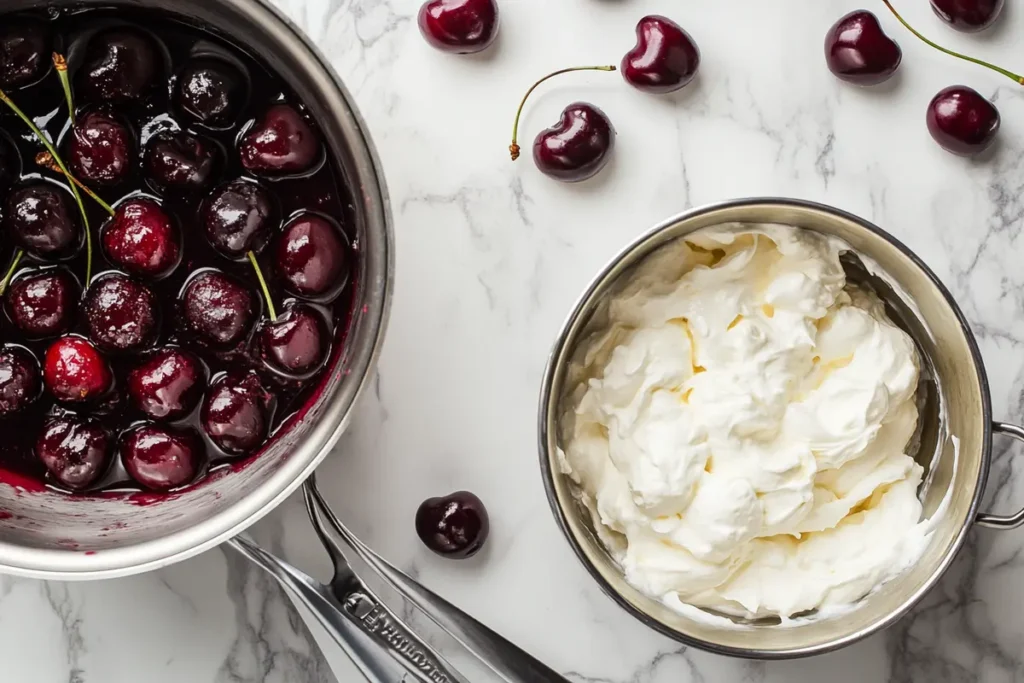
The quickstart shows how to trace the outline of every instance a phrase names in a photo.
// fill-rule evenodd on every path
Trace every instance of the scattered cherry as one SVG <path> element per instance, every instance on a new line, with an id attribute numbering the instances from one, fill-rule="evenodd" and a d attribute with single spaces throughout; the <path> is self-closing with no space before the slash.
<path id="1" fill-rule="evenodd" d="M 0 347 L 0 419 L 9 416 L 22 410 L 38 397 L 41 387 L 38 363 L 28 350 L 20 347 L 7 345 Z"/>
<path id="2" fill-rule="evenodd" d="M 665 93 L 677 90 L 685 86 L 694 78 L 700 63 L 700 52 L 692 38 L 681 26 L 664 16 L 650 15 L 641 19 L 636 28 L 637 44 L 622 58 L 621 69 L 625 80 L 639 90 L 654 93 Z"/>
<path id="3" fill-rule="evenodd" d="M 496 0 L 431 0 L 422 5 L 418 15 L 418 24 L 421 32 L 429 44 L 442 51 L 461 54 L 477 53 L 483 51 L 493 43 L 498 33 L 499 21 L 499 10 Z"/>
<path id="4" fill-rule="evenodd" d="M 174 222 L 161 205 L 151 199 L 135 197 L 118 205 L 114 215 L 101 229 L 101 241 L 107 255 L 111 262 L 131 273 L 148 278 L 160 278 L 171 272 L 178 264 L 180 257 L 180 234 Z"/>
<path id="5" fill-rule="evenodd" d="M 842 80 L 861 85 L 875 85 L 883 82 L 893 75 L 901 63 L 902 51 L 898 44 L 884 33 L 876 16 L 868 10 L 857 10 L 846 15 L 835 23 L 826 35 L 824 46 L 827 65 L 833 74 Z"/>
<path id="6" fill-rule="evenodd" d="M 88 185 L 110 186 L 123 182 L 132 171 L 134 148 L 133 138 L 128 128 L 111 114 L 98 110 L 89 112 L 79 117 L 72 128 L 67 147 L 67 158 L 70 169 L 74 176 Z"/>
<path id="7" fill-rule="evenodd" d="M 141 485 L 151 490 L 166 491 L 186 485 L 194 479 L 198 471 L 203 446 L 197 436 L 189 430 L 179 430 L 157 425 L 143 425 L 132 430 L 123 437 L 120 450 L 125 468 L 130 476 Z"/>
<path id="8" fill-rule="evenodd" d="M 1000 127 L 1000 116 L 996 107 L 978 92 L 966 86 L 951 86 L 940 91 L 930 102 L 927 112 L 927 123 L 929 131 L 938 144 L 948 151 L 961 156 L 970 156 L 985 150 L 993 141 Z"/>
<path id="9" fill-rule="evenodd" d="M 221 60 L 211 59 L 201 59 L 190 62 L 176 78 L 175 101 L 180 109 L 202 123 L 212 127 L 222 127 L 233 123 L 244 102 L 246 86 L 244 77 L 235 67 Z"/>
<path id="10" fill-rule="evenodd" d="M 157 350 L 147 357 L 129 373 L 127 380 L 127 392 L 133 406 L 152 419 L 177 420 L 189 414 L 197 404 L 204 388 L 205 377 L 201 364 L 192 354 L 176 347 L 166 347 Z"/>
<path id="11" fill-rule="evenodd" d="M 98 422 L 77 417 L 68 416 L 52 419 L 46 424 L 36 443 L 35 450 L 37 456 L 54 479 L 62 485 L 72 490 L 81 490 L 96 482 L 105 471 L 109 462 L 110 442 L 108 434 Z"/>
<path id="12" fill-rule="evenodd" d="M 437 554 L 447 558 L 462 559 L 475 555 L 483 546 L 489 534 L 489 517 L 483 502 L 475 495 L 466 491 L 460 491 L 444 497 L 429 498 L 420 505 L 416 514 L 415 524 L 418 535 L 425 545 Z"/>
<path id="13" fill-rule="evenodd" d="M 158 49 L 151 38 L 141 31 L 127 27 L 120 26 L 99 32 L 90 38 L 84 63 L 78 74 L 79 87 L 88 99 L 119 103 L 138 100 L 156 83 L 156 78 L 162 62 Z"/>
<path id="14" fill-rule="evenodd" d="M 43 374 L 46 387 L 55 398 L 61 401 L 76 403 L 94 400 L 101 397 L 109 391 L 113 381 L 111 371 L 106 361 L 100 353 L 88 340 L 79 337 L 69 336 L 60 338 L 52 344 L 46 352 Z"/>
<path id="15" fill-rule="evenodd" d="M 201 423 L 209 438 L 224 452 L 234 455 L 244 455 L 250 453 L 263 443 L 267 435 L 269 422 L 268 411 L 269 396 L 254 373 L 242 375 L 225 375 L 216 381 L 207 393 L 201 409 Z"/>
<path id="16" fill-rule="evenodd" d="M 147 177 L 158 190 L 174 190 L 184 192 L 195 192 L 207 189 L 212 183 L 219 164 L 218 150 L 214 143 L 206 141 L 185 132 L 167 132 L 153 136 L 147 144 L 143 161 Z"/>
<path id="17" fill-rule="evenodd" d="M 36 181 L 15 189 L 8 195 L 3 216 L 4 229 L 17 245 L 43 260 L 56 260 L 73 256 L 80 248 L 83 242 L 84 234 L 78 219 L 78 212 L 70 193 L 57 184 L 43 181 Z"/>
<path id="18" fill-rule="evenodd" d="M 318 371 L 329 351 L 329 338 L 324 319 L 315 309 L 307 305 L 297 304 L 291 306 L 274 320 L 266 320 L 259 331 L 259 351 L 261 359 L 269 368 L 290 378 L 305 378 Z"/>
<path id="19" fill-rule="evenodd" d="M 239 179 L 227 183 L 217 188 L 204 203 L 202 211 L 202 225 L 209 243 L 221 254 L 232 259 L 243 259 L 249 251 L 259 253 L 268 241 L 279 220 L 275 204 L 269 192 L 258 184 Z"/>
<path id="20" fill-rule="evenodd" d="M 299 112 L 292 106 L 285 104 L 277 104 L 270 107 L 242 140 L 239 149 L 242 165 L 251 172 L 269 176 L 300 173 L 310 170 L 323 155 L 319 139 Z"/>
<path id="21" fill-rule="evenodd" d="M 1005 4 L 1004 0 L 931 0 L 931 5 L 935 13 L 944 21 L 959 31 L 970 32 L 980 31 L 992 25 L 1000 15 Z"/>
<path id="22" fill-rule="evenodd" d="M 275 263 L 287 289 L 296 295 L 321 298 L 337 294 L 347 279 L 349 268 L 347 246 L 339 227 L 330 220 L 317 214 L 308 213 L 298 216 L 286 225 L 278 241 L 275 254 Z"/>
<path id="23" fill-rule="evenodd" d="M 49 268 L 19 277 L 12 282 L 7 297 L 7 312 L 12 321 L 27 338 L 36 339 L 57 336 L 68 331 L 74 322 L 75 311 L 80 293 L 79 285 L 71 273 L 62 268 Z"/>
<path id="24" fill-rule="evenodd" d="M 0 130 L 0 192 L 5 192 L 17 181 L 22 172 L 22 163 L 19 151 L 8 135 L 4 132 Z"/>
<path id="25" fill-rule="evenodd" d="M 152 291 L 142 283 L 120 273 L 112 273 L 98 278 L 87 289 L 83 302 L 83 311 L 89 338 L 106 351 L 121 352 L 139 351 L 155 343 L 159 331 L 158 301 Z"/>
<path id="26" fill-rule="evenodd" d="M 0 88 L 17 88 L 32 84 L 44 76 L 49 67 L 52 40 L 48 27 L 40 21 L 24 18 L 12 19 L 5 17 L 0 29 Z"/>
<path id="27" fill-rule="evenodd" d="M 218 346 L 234 346 L 248 334 L 256 317 L 255 303 L 249 290 L 230 277 L 218 271 L 208 270 L 195 275 L 186 286 L 180 301 L 180 313 L 186 328 L 201 342 Z"/>
<path id="28" fill-rule="evenodd" d="M 614 147 L 615 131 L 608 117 L 594 105 L 577 101 L 565 108 L 561 115 L 559 123 L 539 133 L 534 142 L 533 153 L 535 164 L 545 174 L 556 179 L 568 182 L 578 182 L 593 177 L 605 166 Z"/>

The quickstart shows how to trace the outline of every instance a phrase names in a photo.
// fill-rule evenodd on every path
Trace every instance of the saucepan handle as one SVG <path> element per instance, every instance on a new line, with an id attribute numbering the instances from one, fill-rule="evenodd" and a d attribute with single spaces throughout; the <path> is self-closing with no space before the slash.
<path id="1" fill-rule="evenodd" d="M 995 529 L 1011 529 L 1016 528 L 1024 524 L 1024 507 L 1011 515 L 1000 515 L 984 512 L 978 513 L 975 521 L 977 525 Z M 1024 443 L 1024 428 L 1012 424 L 996 422 L 992 424 L 994 433 L 1009 436 Z"/>

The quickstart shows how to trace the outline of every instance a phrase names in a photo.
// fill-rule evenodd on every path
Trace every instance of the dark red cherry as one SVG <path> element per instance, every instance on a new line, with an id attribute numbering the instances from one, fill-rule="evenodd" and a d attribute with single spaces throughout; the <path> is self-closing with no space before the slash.
<path id="1" fill-rule="evenodd" d="M 567 182 L 577 182 L 585 180 L 597 174 L 606 164 L 614 147 L 615 131 L 608 117 L 598 107 L 582 102 L 575 102 L 564 109 L 558 124 L 543 131 L 536 137 L 533 148 L 534 162 L 545 175 Z"/>
<path id="2" fill-rule="evenodd" d="M 81 490 L 96 482 L 106 470 L 110 459 L 110 438 L 99 422 L 72 416 L 51 419 L 46 423 L 36 442 L 35 449 L 36 455 L 57 482 L 71 490 Z"/>
<path id="3" fill-rule="evenodd" d="M 212 184 L 219 165 L 218 149 L 215 144 L 183 132 L 168 132 L 154 136 L 147 144 L 144 156 L 144 166 L 147 177 L 158 190 L 174 190 L 182 192 L 195 192 L 205 190 Z"/>
<path id="4" fill-rule="evenodd" d="M 5 18 L 0 25 L 0 88 L 12 89 L 31 84 L 43 77 L 50 67 L 51 36 L 48 26 L 43 22 L 25 18 Z"/>
<path id="5" fill-rule="evenodd" d="M 213 127 L 221 127 L 229 125 L 235 120 L 246 98 L 246 82 L 244 76 L 233 66 L 223 61 L 215 59 L 199 59 L 189 63 L 176 78 L 175 99 L 178 108 L 190 115 L 203 124 Z"/>
<path id="6" fill-rule="evenodd" d="M 22 172 L 22 163 L 19 151 L 9 136 L 4 132 L 0 130 L 0 192 L 6 192 L 18 179 Z"/>
<path id="7" fill-rule="evenodd" d="M 12 321 L 27 338 L 36 339 L 56 336 L 67 332 L 73 324 L 80 291 L 78 283 L 68 271 L 62 268 L 52 268 L 20 276 L 10 284 L 7 299 L 7 310 Z"/>
<path id="8" fill-rule="evenodd" d="M 489 517 L 483 502 L 475 495 L 466 491 L 460 491 L 444 497 L 430 498 L 423 502 L 417 510 L 415 522 L 417 533 L 425 545 L 437 554 L 447 558 L 462 559 L 475 555 L 483 546 L 489 534 Z"/>
<path id="9" fill-rule="evenodd" d="M 255 374 L 250 373 L 243 375 L 225 375 L 215 382 L 206 394 L 201 411 L 201 423 L 208 436 L 223 451 L 232 455 L 244 455 L 253 451 L 263 443 L 268 434 L 268 408 L 270 397 Z"/>
<path id="10" fill-rule="evenodd" d="M 309 306 L 301 304 L 291 306 L 274 320 L 266 320 L 259 331 L 259 354 L 264 363 L 270 368 L 291 378 L 306 378 L 319 369 L 327 355 L 330 340 L 324 319 L 316 310 Z"/>
<path id="11" fill-rule="evenodd" d="M 289 291 L 299 296 L 312 297 L 326 297 L 337 293 L 346 282 L 349 272 L 349 265 L 347 244 L 339 227 L 330 220 L 317 214 L 303 214 L 290 221 L 285 227 L 277 243 L 275 254 L 275 265 Z"/>
<path id="12" fill-rule="evenodd" d="M 134 144 L 132 136 L 127 127 L 111 115 L 97 110 L 80 116 L 71 130 L 67 146 L 68 161 L 72 174 L 87 185 L 111 186 L 123 182 L 132 170 Z"/>
<path id="13" fill-rule="evenodd" d="M 240 145 L 239 152 L 243 166 L 253 173 L 272 176 L 299 173 L 311 169 L 322 155 L 321 145 L 318 137 L 295 108 L 286 104 L 277 104 L 270 107 L 245 136 Z"/>
<path id="14" fill-rule="evenodd" d="M 256 316 L 255 302 L 249 290 L 235 280 L 220 272 L 211 270 L 200 273 L 191 279 L 184 289 L 179 305 L 181 317 L 187 330 L 201 342 L 218 346 L 233 346 L 242 340 L 250 331 Z"/>
<path id="15" fill-rule="evenodd" d="M 127 391 L 132 404 L 142 413 L 153 419 L 177 420 L 189 414 L 197 404 L 204 388 L 205 376 L 199 361 L 191 354 L 179 348 L 166 347 L 153 352 L 129 373 L 127 381 Z"/>
<path id="16" fill-rule="evenodd" d="M 167 491 L 190 483 L 198 472 L 203 450 L 201 439 L 189 430 L 178 430 L 156 425 L 145 425 L 135 428 L 123 437 L 120 450 L 125 469 L 134 480 L 148 489 L 158 491 Z"/>
<path id="17" fill-rule="evenodd" d="M 221 254 L 232 259 L 243 259 L 249 251 L 259 253 L 268 241 L 279 220 L 275 204 L 269 192 L 258 184 L 242 180 L 234 180 L 219 187 L 206 199 L 202 211 L 202 224 L 209 243 Z"/>
<path id="18" fill-rule="evenodd" d="M 496 0 L 432 0 L 422 5 L 418 15 L 418 24 L 421 32 L 429 44 L 442 51 L 461 54 L 476 53 L 482 51 L 492 44 L 497 36 L 499 24 L 499 12 Z"/>
<path id="19" fill-rule="evenodd" d="M 700 63 L 700 51 L 690 35 L 678 24 L 663 16 L 653 15 L 642 18 L 636 27 L 637 45 L 622 59 L 621 70 L 626 81 L 642 91 L 654 93 L 665 93 L 677 90 L 688 84 L 696 74 Z"/>
<path id="20" fill-rule="evenodd" d="M 104 350 L 115 352 L 133 352 L 140 351 L 156 342 L 159 331 L 158 303 L 153 292 L 142 283 L 120 273 L 114 273 L 97 278 L 87 289 L 82 306 L 89 338 Z"/>
<path id="21" fill-rule="evenodd" d="M 874 85 L 885 81 L 894 74 L 902 61 L 902 52 L 898 44 L 884 33 L 876 16 L 868 10 L 857 10 L 846 15 L 834 24 L 826 35 L 824 45 L 826 61 L 829 68 L 834 75 L 842 80 L 861 85 Z"/>
<path id="22" fill-rule="evenodd" d="M 1000 15 L 1005 4 L 1004 0 L 931 0 L 931 5 L 936 14 L 944 21 L 959 31 L 968 32 L 974 32 L 982 30 L 992 25 Z"/>
<path id="23" fill-rule="evenodd" d="M 142 31 L 125 26 L 119 26 L 96 33 L 90 38 L 84 62 L 78 74 L 78 88 L 88 99 L 121 103 L 140 99 L 156 84 L 158 73 L 163 66 L 159 50 L 150 36 Z"/>
<path id="24" fill-rule="evenodd" d="M 76 403 L 94 400 L 100 398 L 110 390 L 113 381 L 110 368 L 102 355 L 88 340 L 78 337 L 71 336 L 60 338 L 51 345 L 46 353 L 43 373 L 45 385 L 51 394 L 60 401 Z"/>
<path id="25" fill-rule="evenodd" d="M 101 241 L 107 256 L 111 262 L 129 272 L 148 278 L 160 278 L 171 272 L 179 263 L 181 238 L 175 223 L 159 203 L 153 200 L 144 198 L 128 199 L 116 207 L 115 214 L 101 229 Z"/>
<path id="26" fill-rule="evenodd" d="M 41 387 L 39 364 L 29 351 L 23 348 L 14 346 L 0 346 L 0 418 L 4 418 L 22 410 L 38 397 Z"/>
<path id="27" fill-rule="evenodd" d="M 930 102 L 927 112 L 927 123 L 929 131 L 938 144 L 948 151 L 961 156 L 968 156 L 976 154 L 987 148 L 993 141 L 1000 127 L 1000 116 L 996 107 L 978 92 L 966 86 L 951 86 L 940 91 Z"/>
<path id="28" fill-rule="evenodd" d="M 80 248 L 84 239 L 84 232 L 81 227 L 77 207 L 71 194 L 58 184 L 38 181 L 16 188 L 8 195 L 3 214 L 4 231 L 20 247 L 43 260 L 57 260 L 73 256 Z"/>

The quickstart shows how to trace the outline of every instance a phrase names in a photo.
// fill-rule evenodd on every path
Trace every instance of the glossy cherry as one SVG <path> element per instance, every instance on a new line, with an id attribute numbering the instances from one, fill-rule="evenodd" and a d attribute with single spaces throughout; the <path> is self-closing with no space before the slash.
<path id="1" fill-rule="evenodd" d="M 148 417 L 158 420 L 177 420 L 189 414 L 198 403 L 204 389 L 205 375 L 200 362 L 190 353 L 175 347 L 165 347 L 155 351 L 129 372 L 127 380 L 127 392 L 133 406 Z"/>
<path id="2" fill-rule="evenodd" d="M 70 336 L 60 338 L 51 345 L 46 353 L 43 371 L 45 385 L 48 390 L 57 400 L 74 403 L 90 401 L 100 398 L 110 390 L 113 380 L 110 368 L 105 359 L 92 343 L 80 337 Z"/>
<path id="3" fill-rule="evenodd" d="M 3 229 L 19 247 L 44 260 L 57 260 L 73 256 L 80 248 L 84 239 L 84 232 L 79 221 L 78 210 L 70 193 L 60 186 L 49 182 L 37 181 L 14 189 L 8 196 L 3 213 Z"/>
<path id="4" fill-rule="evenodd" d="M 274 201 L 269 192 L 257 183 L 240 180 L 235 180 L 218 187 L 203 204 L 201 219 L 207 240 L 222 255 L 235 260 L 243 259 L 249 251 L 259 253 L 269 240 L 279 221 L 278 212 Z"/>
<path id="5" fill-rule="evenodd" d="M 330 220 L 317 214 L 302 214 L 287 224 L 278 240 L 274 255 L 276 267 L 287 289 L 296 295 L 317 298 L 328 297 L 337 293 L 346 282 L 350 269 L 347 244 L 339 227 Z"/>
<path id="6" fill-rule="evenodd" d="M 128 432 L 122 439 L 120 450 L 122 461 L 129 475 L 145 488 L 156 491 L 167 491 L 189 484 L 199 471 L 203 446 L 197 435 L 190 430 L 181 430 L 159 425 L 143 425 Z"/>
<path id="7" fill-rule="evenodd" d="M 24 409 L 39 396 L 41 388 L 40 372 L 37 360 L 28 350 L 21 347 L 7 345 L 0 347 L 0 418 L 8 417 Z"/>
<path id="8" fill-rule="evenodd" d="M 931 0 L 931 5 L 935 13 L 943 20 L 959 31 L 968 32 L 974 32 L 982 30 L 992 25 L 1000 15 L 1006 0 Z"/>
<path id="9" fill-rule="evenodd" d="M 603 111 L 588 103 L 575 102 L 564 109 L 558 123 L 538 134 L 533 145 L 533 157 L 538 169 L 548 176 L 567 182 L 578 182 L 593 177 L 605 166 L 614 147 L 615 131 L 610 121 Z"/>
<path id="10" fill-rule="evenodd" d="M 274 320 L 266 320 L 259 331 L 259 353 L 262 360 L 270 369 L 287 377 L 300 379 L 310 376 L 320 368 L 329 350 L 330 340 L 323 317 L 312 307 L 301 304 L 295 304 L 287 309 Z"/>
<path id="11" fill-rule="evenodd" d="M 148 93 L 156 84 L 158 74 L 162 67 L 162 56 L 152 37 L 140 30 L 125 26 L 117 26 L 97 33 L 90 38 L 83 65 L 78 73 L 78 88 L 88 99 L 120 103 L 138 100 Z"/>
<path id="12" fill-rule="evenodd" d="M 1000 116 L 996 107 L 978 92 L 966 86 L 951 86 L 940 91 L 930 102 L 927 112 L 927 123 L 929 131 L 938 144 L 948 151 L 963 156 L 974 155 L 986 149 L 993 142 L 1000 126 Z"/>
<path id="13" fill-rule="evenodd" d="M 83 300 L 82 309 L 89 338 L 105 351 L 118 352 L 135 352 L 143 350 L 155 343 L 159 332 L 159 320 L 157 299 L 151 290 L 139 281 L 119 273 L 112 273 L 98 278 L 89 286 Z"/>
<path id="14" fill-rule="evenodd" d="M 677 90 L 685 86 L 694 78 L 700 63 L 700 52 L 692 38 L 681 26 L 664 16 L 650 15 L 641 19 L 636 28 L 637 43 L 635 47 L 626 54 L 621 63 L 621 71 L 626 81 L 641 91 L 655 93 L 665 93 Z"/>
<path id="15" fill-rule="evenodd" d="M 221 60 L 213 59 L 198 59 L 188 63 L 175 80 L 175 102 L 178 108 L 205 125 L 213 127 L 223 127 L 233 123 L 245 101 L 246 91 L 246 82 L 244 76 L 233 66 Z"/>
<path id="16" fill-rule="evenodd" d="M 72 174 L 87 185 L 111 186 L 125 181 L 132 170 L 134 159 L 134 139 L 128 128 L 118 119 L 111 114 L 101 111 L 91 111 L 79 117 L 72 129 L 67 145 L 67 160 Z"/>
<path id="17" fill-rule="evenodd" d="M 180 315 L 187 330 L 200 342 L 217 346 L 230 347 L 242 341 L 251 329 L 256 317 L 256 305 L 250 291 L 234 279 L 218 271 L 209 270 L 203 272 L 192 278 L 186 286 L 179 303 Z"/>
<path id="18" fill-rule="evenodd" d="M 96 482 L 107 469 L 110 458 L 110 439 L 105 429 L 96 421 L 72 416 L 51 419 L 44 427 L 36 442 L 35 453 L 52 477 L 60 484 L 72 490 L 82 490 Z"/>
<path id="19" fill-rule="evenodd" d="M 18 150 L 14 143 L 5 132 L 0 131 L 0 192 L 6 192 L 18 179 L 22 172 L 22 161 Z"/>
<path id="20" fill-rule="evenodd" d="M 898 44 L 884 33 L 876 16 L 868 10 L 857 10 L 846 15 L 834 24 L 826 35 L 824 43 L 826 62 L 832 73 L 842 80 L 861 85 L 875 85 L 883 82 L 894 74 L 902 61 L 902 51 Z"/>
<path id="21" fill-rule="evenodd" d="M 129 272 L 147 278 L 160 278 L 170 273 L 180 261 L 181 239 L 177 225 L 160 204 L 150 198 L 128 199 L 116 207 L 115 214 L 101 229 L 100 238 L 107 257 L 111 262 Z"/>
<path id="22" fill-rule="evenodd" d="M 22 87 L 34 83 L 44 76 L 49 69 L 52 40 L 49 28 L 42 22 L 26 18 L 13 19 L 6 17 L 0 27 L 0 88 L 11 89 Z"/>
<path id="23" fill-rule="evenodd" d="M 233 455 L 245 455 L 259 447 L 267 438 L 269 421 L 268 408 L 271 398 L 254 373 L 248 373 L 243 375 L 225 375 L 215 382 L 206 394 L 201 411 L 201 423 L 204 430 L 213 442 L 224 452 Z"/>
<path id="24" fill-rule="evenodd" d="M 422 34 L 429 44 L 442 51 L 461 54 L 476 53 L 482 51 L 491 45 L 497 36 L 499 24 L 499 10 L 496 0 L 431 0 L 422 5 L 418 15 L 418 24 Z"/>
<path id="25" fill-rule="evenodd" d="M 12 282 L 8 291 L 6 304 L 9 318 L 28 339 L 37 339 L 60 335 L 68 331 L 73 325 L 81 288 L 71 273 L 62 268 L 49 268 L 19 277 Z"/>
<path id="26" fill-rule="evenodd" d="M 207 189 L 213 183 L 219 164 L 219 150 L 215 144 L 184 132 L 167 132 L 153 137 L 147 144 L 143 159 L 145 173 L 150 182 L 159 190 L 168 190 L 182 192 L 197 192 Z"/>
<path id="27" fill-rule="evenodd" d="M 311 170 L 322 157 L 322 148 L 319 138 L 302 116 L 292 105 L 276 104 L 269 108 L 243 139 L 239 147 L 239 153 L 242 164 L 246 169 L 256 174 L 272 176 L 294 174 Z"/>
<path id="28" fill-rule="evenodd" d="M 460 491 L 444 497 L 431 498 L 424 501 L 419 507 L 416 514 L 415 523 L 417 533 L 425 545 L 437 554 L 447 558 L 460 559 L 471 557 L 481 550 L 489 534 L 489 517 L 483 502 L 475 495 L 466 491 Z"/>

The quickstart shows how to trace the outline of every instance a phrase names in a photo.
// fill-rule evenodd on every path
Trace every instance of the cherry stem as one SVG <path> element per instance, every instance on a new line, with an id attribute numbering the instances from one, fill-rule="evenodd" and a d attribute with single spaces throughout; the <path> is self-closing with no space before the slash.
<path id="1" fill-rule="evenodd" d="M 111 216 L 115 215 L 114 209 L 87 186 L 73 176 L 69 176 L 72 183 L 76 185 L 103 208 Z M 59 166 L 49 152 L 39 152 L 34 159 L 36 164 L 54 172 L 58 173 L 62 172 Z"/>
<path id="2" fill-rule="evenodd" d="M 247 256 L 254 270 L 260 285 L 267 304 L 269 315 L 272 321 L 276 320 L 277 316 L 269 290 L 254 252 L 250 250 L 247 252 Z"/>
<path id="3" fill-rule="evenodd" d="M 30 129 L 51 155 L 58 166 L 67 179 L 81 214 L 85 230 L 87 256 L 85 286 L 87 287 L 91 281 L 92 263 L 92 241 L 88 218 L 81 196 L 72 176 L 52 144 L 38 127 L 8 96 L 4 91 L 0 89 L 0 100 L 14 112 Z"/>
<path id="4" fill-rule="evenodd" d="M 24 254 L 22 250 L 18 249 L 15 254 L 13 261 L 3 280 L 0 280 L 0 295 L 3 295 Z"/>
<path id="5" fill-rule="evenodd" d="M 889 0 L 882 1 L 898 21 L 914 35 L 922 41 L 932 47 L 942 52 L 957 58 L 980 65 L 1003 75 L 1013 80 L 1020 85 L 1024 85 L 1024 77 L 1008 70 L 979 59 L 959 53 L 944 47 L 927 38 L 915 29 L 898 13 Z"/>
<path id="6" fill-rule="evenodd" d="M 62 86 L 68 108 L 71 125 L 75 126 L 75 114 L 72 91 L 67 71 L 67 63 L 65 57 L 59 53 L 55 52 L 52 55 L 52 60 Z"/>
<path id="7" fill-rule="evenodd" d="M 612 72 L 617 70 L 616 66 L 609 65 L 607 66 L 587 66 L 566 68 L 550 73 L 539 80 L 532 85 L 523 97 L 516 114 L 513 128 L 512 139 L 512 143 L 509 148 L 513 162 L 519 158 L 521 149 L 517 142 L 519 124 L 522 112 L 527 100 L 536 88 L 544 82 L 556 76 L 567 73 L 581 71 L 597 71 Z"/>

